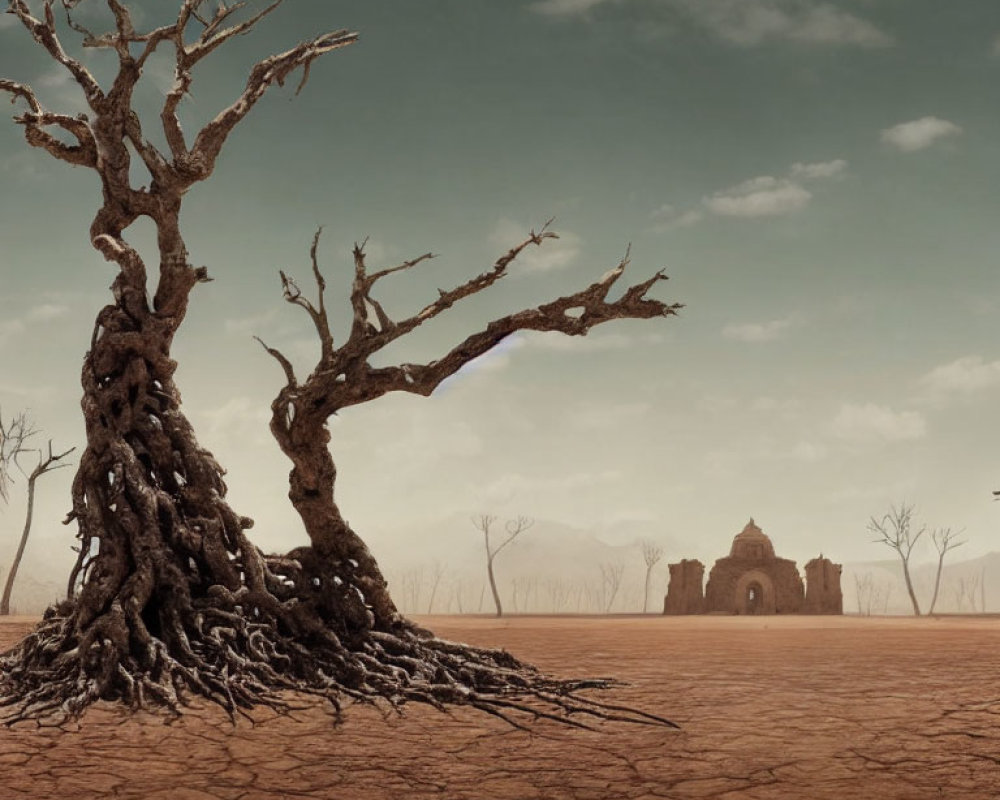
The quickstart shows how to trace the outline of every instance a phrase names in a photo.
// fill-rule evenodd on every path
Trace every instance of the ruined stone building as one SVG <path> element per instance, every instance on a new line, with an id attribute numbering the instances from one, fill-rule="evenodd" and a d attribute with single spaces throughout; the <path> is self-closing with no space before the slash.
<path id="1" fill-rule="evenodd" d="M 821 556 L 805 564 L 806 579 L 805 584 L 794 561 L 777 557 L 772 542 L 751 519 L 742 531 L 735 536 L 729 555 L 716 561 L 710 572 L 703 592 L 704 565 L 700 561 L 685 559 L 669 566 L 670 578 L 664 606 L 664 614 L 695 614 L 706 613 L 729 614 L 843 614 L 843 603 L 840 582 L 841 566 Z"/>

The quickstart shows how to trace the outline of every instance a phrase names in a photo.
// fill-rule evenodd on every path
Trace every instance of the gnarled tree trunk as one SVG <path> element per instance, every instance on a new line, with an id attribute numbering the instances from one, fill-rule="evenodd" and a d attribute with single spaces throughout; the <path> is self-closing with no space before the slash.
<path id="1" fill-rule="evenodd" d="M 435 362 L 374 370 L 367 356 L 458 301 L 495 283 L 522 249 L 554 235 L 534 233 L 485 273 L 446 293 L 411 319 L 393 323 L 369 293 L 375 280 L 428 258 L 368 275 L 361 247 L 356 249 L 352 331 L 344 346 L 334 350 L 323 304 L 324 283 L 312 255 L 321 298 L 317 309 L 282 275 L 287 299 L 308 309 L 323 343 L 321 364 L 301 385 L 287 359 L 272 349 L 288 379 L 272 406 L 271 430 L 292 464 L 289 495 L 312 542 L 283 556 L 265 556 L 246 538 L 253 521 L 228 506 L 222 467 L 199 443 L 181 409 L 170 350 L 196 284 L 209 280 L 205 268 L 191 265 L 178 223 L 182 197 L 193 184 L 209 177 L 227 136 L 271 86 L 324 54 L 355 42 L 356 35 L 343 30 L 318 36 L 255 64 L 240 96 L 205 126 L 189 147 L 175 111 L 191 83 L 193 67 L 226 41 L 250 29 L 283 3 L 278 0 L 241 22 L 232 22 L 244 4 L 219 3 L 209 18 L 202 0 L 181 0 L 175 23 L 138 33 L 122 0 L 107 0 L 116 28 L 99 36 L 70 21 L 91 46 L 115 51 L 119 72 L 107 91 L 61 47 L 51 0 L 41 0 L 42 18 L 33 17 L 25 0 L 7 0 L 16 19 L 81 88 L 91 113 L 72 117 L 45 110 L 29 86 L 0 79 L 0 88 L 29 107 L 19 118 L 28 142 L 69 163 L 95 170 L 102 183 L 102 203 L 90 231 L 92 244 L 118 269 L 111 302 L 99 313 L 81 375 L 87 442 L 74 482 L 71 519 L 79 525 L 80 550 L 66 601 L 48 610 L 41 625 L 0 661 L 0 715 L 7 722 L 54 713 L 74 717 L 96 699 L 120 700 L 133 707 L 162 706 L 175 711 L 190 695 L 208 697 L 233 714 L 260 703 L 282 708 L 281 690 L 295 690 L 323 696 L 339 711 L 341 700 L 469 704 L 518 725 L 511 712 L 581 725 L 571 714 L 666 724 L 667 720 L 577 697 L 577 689 L 610 687 L 611 679 L 551 680 L 508 654 L 439 640 L 399 616 L 378 566 L 362 540 L 351 530 L 334 501 L 335 472 L 325 420 L 338 409 L 398 390 L 428 395 L 443 379 L 517 330 L 551 330 L 576 335 L 610 319 L 665 317 L 678 308 L 644 297 L 660 273 L 608 303 L 606 296 L 628 259 L 586 290 L 493 322 Z M 161 44 L 175 49 L 175 83 L 164 99 L 160 120 L 170 153 L 161 153 L 146 137 L 130 100 L 144 64 Z M 140 216 L 150 218 L 157 229 L 158 271 L 151 298 L 146 265 L 122 235 Z M 129 172 L 134 151 L 151 175 L 148 187 L 133 188 Z M 76 143 L 70 144 L 48 132 L 53 126 Z M 68 14 L 82 0 L 61 0 Z M 378 328 L 367 319 L 369 306 L 376 310 Z"/>

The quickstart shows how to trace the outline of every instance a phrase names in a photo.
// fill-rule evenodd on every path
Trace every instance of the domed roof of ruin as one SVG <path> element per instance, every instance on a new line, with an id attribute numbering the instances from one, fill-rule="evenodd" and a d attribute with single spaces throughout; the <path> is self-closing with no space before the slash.
<path id="1" fill-rule="evenodd" d="M 745 558 L 775 558 L 775 553 L 772 542 L 755 523 L 752 516 L 746 526 L 734 538 L 731 550 L 730 557 Z"/>

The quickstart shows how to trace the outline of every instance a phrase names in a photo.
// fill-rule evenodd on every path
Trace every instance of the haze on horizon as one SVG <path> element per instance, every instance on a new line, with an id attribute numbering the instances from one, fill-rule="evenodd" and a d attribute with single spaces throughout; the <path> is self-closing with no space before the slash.
<path id="1" fill-rule="evenodd" d="M 250 62 L 321 30 L 345 27 L 361 32 L 361 43 L 317 63 L 301 96 L 291 87 L 266 99 L 234 136 L 212 179 L 189 194 L 183 220 L 193 261 L 207 265 L 215 281 L 197 289 L 174 350 L 185 407 L 202 441 L 228 470 L 231 503 L 257 523 L 251 535 L 266 550 L 288 550 L 306 539 L 286 496 L 288 464 L 267 432 L 268 407 L 283 378 L 252 334 L 311 365 L 318 347 L 306 316 L 280 300 L 279 267 L 309 286 L 308 246 L 318 226 L 331 309 L 344 308 L 352 243 L 368 237 L 371 263 L 388 266 L 431 250 L 440 257 L 383 289 L 389 315 L 418 309 L 443 288 L 476 273 L 552 215 L 561 238 L 530 254 L 505 284 L 458 307 L 399 344 L 391 358 L 429 359 L 493 317 L 554 298 L 605 273 L 631 244 L 633 280 L 664 266 L 671 279 L 656 296 L 687 304 L 677 319 L 609 324 L 579 340 L 551 334 L 515 336 L 427 398 L 389 396 L 343 413 L 331 425 L 341 508 L 389 572 L 420 561 L 435 529 L 476 540 L 470 514 L 529 515 L 553 527 L 572 526 L 620 545 L 642 535 L 669 544 L 663 563 L 688 556 L 712 563 L 752 515 L 784 556 L 803 562 L 821 552 L 840 562 L 887 557 L 864 531 L 867 519 L 906 499 L 929 525 L 965 528 L 969 542 L 954 560 L 995 550 L 998 433 L 986 422 L 1000 395 L 1000 285 L 997 280 L 1000 120 L 994 89 L 1000 70 L 1000 6 L 979 0 L 949 14 L 931 0 L 757 0 L 464 0 L 431 4 L 345 0 L 321 4 L 291 2 L 257 32 L 216 55 L 183 108 L 192 129 L 238 90 Z M 89 176 L 27 146 L 17 125 L 0 123 L 0 360 L 0 405 L 6 415 L 25 408 L 59 448 L 84 445 L 77 371 L 113 272 L 86 241 L 99 187 Z M 22 575 L 51 574 L 59 584 L 71 565 L 72 530 L 63 527 L 72 469 L 44 478 Z M 30 82 L 55 110 L 76 110 L 75 91 L 6 15 L 0 15 L 0 75 Z M 1 512 L 0 567 L 9 564 L 23 517 L 23 493 Z M 157 61 L 145 76 L 151 100 L 171 79 Z M 103 53 L 84 54 L 98 74 Z"/>

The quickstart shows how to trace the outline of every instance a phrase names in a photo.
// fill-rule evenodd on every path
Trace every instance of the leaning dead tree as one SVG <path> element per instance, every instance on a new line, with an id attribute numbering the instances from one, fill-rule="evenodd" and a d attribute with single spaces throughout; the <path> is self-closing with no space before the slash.
<path id="1" fill-rule="evenodd" d="M 71 16 L 81 0 L 40 0 L 36 17 L 26 0 L 7 0 L 15 21 L 80 89 L 89 110 L 73 116 L 45 108 L 29 85 L 4 79 L 0 86 L 22 109 L 16 118 L 28 143 L 69 164 L 95 171 L 102 187 L 101 202 L 90 228 L 90 242 L 116 269 L 111 300 L 98 314 L 81 373 L 86 444 L 76 473 L 68 522 L 76 522 L 80 554 L 70 576 L 68 600 L 48 610 L 41 625 L 0 660 L 0 702 L 6 722 L 52 714 L 74 717 L 99 698 L 176 711 L 192 696 L 208 697 L 234 716 L 258 704 L 285 709 L 284 691 L 306 692 L 326 698 L 338 713 L 344 700 L 469 705 L 512 722 L 546 716 L 579 726 L 587 716 L 669 724 L 661 718 L 597 702 L 576 692 L 611 685 L 606 679 L 572 681 L 548 678 L 506 653 L 440 641 L 400 616 L 369 548 L 341 516 L 333 495 L 335 476 L 326 421 L 335 411 L 398 390 L 427 395 L 444 379 L 518 330 L 550 330 L 578 336 L 610 319 L 669 317 L 679 308 L 645 296 L 663 277 L 662 272 L 608 299 L 628 260 L 577 294 L 491 322 L 438 359 L 425 363 L 373 368 L 369 356 L 452 305 L 500 280 L 520 251 L 554 236 L 543 230 L 498 260 L 491 270 L 445 292 L 408 320 L 391 321 L 371 294 L 374 283 L 425 259 L 369 273 L 361 246 L 356 248 L 350 335 L 335 347 L 323 299 L 324 282 L 313 257 L 319 304 L 311 303 L 284 277 L 285 298 L 308 311 L 323 345 L 319 364 L 303 382 L 280 351 L 268 349 L 282 366 L 287 382 L 274 402 L 271 430 L 292 464 L 289 494 L 311 542 L 283 556 L 265 556 L 246 536 L 253 521 L 228 505 L 222 467 L 198 442 L 181 406 L 170 349 L 196 285 L 209 280 L 206 267 L 192 265 L 179 224 L 183 196 L 196 184 L 211 177 L 224 143 L 264 95 L 299 71 L 301 89 L 315 60 L 358 40 L 350 30 L 323 33 L 254 64 L 239 95 L 192 137 L 182 130 L 177 109 L 193 85 L 195 68 L 233 38 L 251 30 L 283 4 L 275 0 L 257 13 L 240 15 L 243 3 L 180 0 L 176 17 L 159 27 L 139 31 L 124 0 L 106 0 L 110 30 L 89 31 Z M 167 149 L 155 146 L 132 102 L 145 64 L 161 49 L 174 59 L 174 81 L 152 123 L 161 126 Z M 86 46 L 107 52 L 118 68 L 107 87 L 62 46 L 56 5 Z M 124 233 L 143 216 L 155 225 L 158 265 L 148 265 Z M 133 166 L 148 173 L 141 183 L 130 178 Z"/>
<path id="2" fill-rule="evenodd" d="M 965 543 L 965 540 L 956 539 L 963 532 L 953 530 L 949 528 L 940 528 L 932 531 L 931 536 L 934 546 L 938 554 L 938 558 L 932 599 L 929 607 L 928 614 L 933 614 L 938 597 L 944 560 L 947 553 Z"/>
<path id="3" fill-rule="evenodd" d="M 910 559 L 914 547 L 926 531 L 926 526 L 922 526 L 915 531 L 912 526 L 913 506 L 902 502 L 899 507 L 894 506 L 879 520 L 872 516 L 867 527 L 869 532 L 874 536 L 873 541 L 887 546 L 896 552 L 900 560 L 905 583 L 914 614 L 920 617 L 921 611 L 914 590 L 909 569 Z"/>
<path id="4" fill-rule="evenodd" d="M 16 578 L 30 534 L 33 517 L 34 501 L 37 480 L 45 474 L 70 465 L 62 460 L 76 448 L 71 448 L 61 453 L 53 453 L 51 439 L 48 443 L 47 456 L 41 450 L 37 450 L 37 464 L 27 476 L 27 495 L 25 519 L 21 537 L 4 586 L 2 597 L 0 597 L 0 616 L 10 615 L 10 601 Z"/>
<path id="5" fill-rule="evenodd" d="M 506 526 L 507 536 L 498 542 L 495 540 L 491 542 L 491 528 L 496 519 L 493 515 L 483 514 L 472 519 L 474 525 L 483 534 L 486 557 L 487 575 L 495 606 L 496 617 L 501 617 L 503 613 L 502 605 L 495 578 L 494 563 L 496 556 L 505 548 L 514 541 L 534 524 L 534 520 L 523 516 L 507 521 Z"/>

